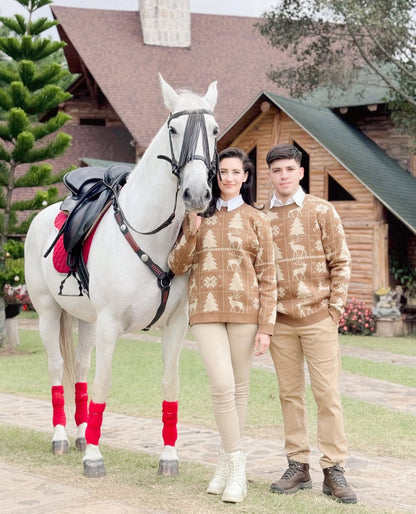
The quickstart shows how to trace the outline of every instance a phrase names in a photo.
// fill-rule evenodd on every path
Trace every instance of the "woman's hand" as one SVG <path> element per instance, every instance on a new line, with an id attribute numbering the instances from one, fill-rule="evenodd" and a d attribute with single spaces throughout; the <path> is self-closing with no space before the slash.
<path id="1" fill-rule="evenodd" d="M 189 231 L 191 235 L 195 235 L 198 230 L 202 220 L 201 216 L 200 216 L 196 213 L 188 213 Z"/>
<path id="2" fill-rule="evenodd" d="M 270 342 L 270 335 L 257 332 L 255 338 L 255 354 L 256 356 L 261 355 L 267 352 L 269 348 Z"/>

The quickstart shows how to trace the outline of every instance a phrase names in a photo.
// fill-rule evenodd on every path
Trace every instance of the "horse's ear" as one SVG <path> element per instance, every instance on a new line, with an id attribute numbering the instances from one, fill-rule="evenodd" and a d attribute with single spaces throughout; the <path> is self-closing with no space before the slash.
<path id="1" fill-rule="evenodd" d="M 204 99 L 209 105 L 211 110 L 214 110 L 215 105 L 216 105 L 218 93 L 217 90 L 217 81 L 214 81 L 209 85 L 208 90 L 204 98 Z"/>
<path id="2" fill-rule="evenodd" d="M 175 106 L 177 102 L 179 96 L 176 92 L 163 78 L 159 72 L 159 78 L 162 94 L 164 101 L 165 105 L 170 112 L 173 112 Z"/>

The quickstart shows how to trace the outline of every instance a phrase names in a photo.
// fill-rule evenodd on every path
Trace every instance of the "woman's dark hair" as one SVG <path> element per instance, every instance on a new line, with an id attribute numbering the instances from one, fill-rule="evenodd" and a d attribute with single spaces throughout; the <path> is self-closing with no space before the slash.
<path id="1" fill-rule="evenodd" d="M 247 180 L 242 185 L 240 192 L 245 203 L 253 207 L 258 208 L 255 204 L 253 197 L 253 190 L 254 172 L 255 170 L 254 165 L 246 153 L 246 152 L 239 148 L 231 147 L 223 150 L 219 153 L 218 160 L 219 165 L 218 166 L 216 178 L 220 179 L 220 164 L 222 159 L 229 158 L 237 158 L 241 160 L 244 172 L 248 173 Z M 211 216 L 214 214 L 217 200 L 220 196 L 221 192 L 219 188 L 217 180 L 214 179 L 212 183 L 212 198 L 209 206 L 206 212 L 206 216 Z"/>

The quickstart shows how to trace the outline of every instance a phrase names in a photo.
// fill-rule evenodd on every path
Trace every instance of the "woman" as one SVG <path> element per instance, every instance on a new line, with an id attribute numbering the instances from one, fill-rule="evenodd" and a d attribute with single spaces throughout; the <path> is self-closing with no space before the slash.
<path id="1" fill-rule="evenodd" d="M 276 285 L 273 243 L 269 222 L 264 214 L 254 206 L 252 195 L 253 166 L 245 152 L 237 148 L 229 148 L 219 153 L 219 170 L 213 184 L 213 198 L 205 218 L 195 214 L 188 214 L 184 221 L 182 232 L 169 258 L 169 266 L 175 274 L 184 274 L 190 269 L 189 286 L 189 307 L 190 323 L 207 372 L 211 390 L 214 415 L 221 439 L 217 469 L 207 489 L 208 493 L 223 494 L 222 500 L 226 502 L 242 502 L 246 494 L 246 454 L 242 451 L 241 436 L 246 419 L 249 389 L 249 378 L 253 355 L 261 355 L 268 350 L 276 313 Z"/>

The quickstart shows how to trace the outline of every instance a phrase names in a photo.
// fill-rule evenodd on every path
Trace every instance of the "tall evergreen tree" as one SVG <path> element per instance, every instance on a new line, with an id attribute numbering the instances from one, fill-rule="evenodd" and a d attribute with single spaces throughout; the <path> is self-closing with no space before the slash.
<path id="1" fill-rule="evenodd" d="M 4 323 L 5 296 L 1 294 L 7 284 L 14 286 L 24 283 L 23 244 L 21 237 L 25 234 L 33 216 L 17 217 L 18 211 L 37 211 L 45 206 L 58 200 L 58 191 L 56 187 L 46 187 L 61 181 L 66 170 L 58 174 L 52 174 L 52 166 L 43 161 L 53 159 L 63 154 L 70 144 L 71 137 L 63 132 L 58 132 L 71 117 L 59 111 L 44 122 L 40 121 L 42 115 L 54 109 L 72 96 L 60 87 L 63 78 L 70 74 L 57 62 L 51 61 L 51 57 L 61 50 L 66 44 L 41 35 L 46 31 L 59 23 L 45 18 L 33 19 L 33 13 L 42 7 L 52 3 L 52 0 L 15 0 L 29 12 L 27 17 L 17 14 L 13 17 L 0 17 L 0 21 L 10 34 L 0 37 L 0 51 L 3 57 L 0 61 L 0 121 L 0 153 L 0 345 L 4 343 L 5 338 Z M 15 201 L 14 189 L 43 186 L 31 200 Z"/>

